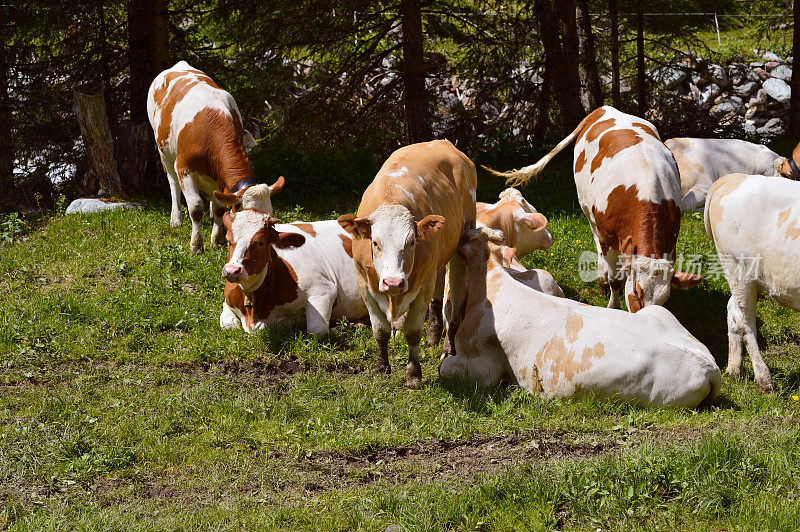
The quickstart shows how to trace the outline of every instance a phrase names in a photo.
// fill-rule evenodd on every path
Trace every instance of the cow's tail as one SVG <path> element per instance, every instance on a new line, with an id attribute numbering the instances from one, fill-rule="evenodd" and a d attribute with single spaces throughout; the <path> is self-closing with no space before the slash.
<path id="1" fill-rule="evenodd" d="M 558 144 L 546 155 L 534 164 L 520 169 L 507 172 L 499 172 L 482 165 L 483 168 L 495 176 L 505 178 L 506 182 L 509 186 L 517 186 L 522 185 L 538 175 L 550 161 L 553 158 L 566 147 L 578 136 L 585 126 L 589 116 L 588 114 L 571 133 Z"/>

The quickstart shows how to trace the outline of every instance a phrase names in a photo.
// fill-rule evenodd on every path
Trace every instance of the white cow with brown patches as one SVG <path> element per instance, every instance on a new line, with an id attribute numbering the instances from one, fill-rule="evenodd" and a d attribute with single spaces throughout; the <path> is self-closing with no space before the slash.
<path id="1" fill-rule="evenodd" d="M 716 247 L 731 293 L 727 308 L 728 316 L 729 357 L 726 373 L 733 378 L 739 378 L 742 368 L 742 342 L 746 347 L 752 363 L 756 382 L 762 391 L 772 391 L 773 384 L 769 370 L 761 357 L 757 342 L 756 307 L 759 292 L 766 292 L 782 305 L 793 310 L 800 310 L 800 183 L 778 177 L 732 174 L 720 178 L 709 189 L 704 212 L 706 230 Z"/>
<path id="2" fill-rule="evenodd" d="M 538 212 L 522 195 L 519 191 L 513 188 L 509 188 L 500 193 L 498 202 L 491 204 L 480 202 L 476 203 L 477 216 L 476 227 L 486 227 L 503 231 L 508 246 L 515 247 L 518 258 L 522 258 L 536 250 L 548 249 L 554 241 L 547 228 L 548 219 Z"/>
<path id="3" fill-rule="evenodd" d="M 535 164 L 520 170 L 501 174 L 490 170 L 514 183 L 523 183 L 540 173 L 550 160 L 574 140 L 574 174 L 579 202 L 590 223 L 598 255 L 598 276 L 601 287 L 610 291 L 609 308 L 619 308 L 619 290 L 624 286 L 628 311 L 635 312 L 648 305 L 660 305 L 669 297 L 671 287 L 684 288 L 702 282 L 702 277 L 674 270 L 675 250 L 680 224 L 680 183 L 676 163 L 671 153 L 661 141 L 653 125 L 645 120 L 621 112 L 609 105 L 594 110 L 563 140 L 548 154 Z"/>
<path id="4" fill-rule="evenodd" d="M 717 179 L 731 173 L 738 173 L 773 176 L 782 175 L 791 178 L 791 170 L 786 165 L 787 174 L 782 173 L 786 158 L 780 156 L 765 146 L 737 139 L 675 138 L 665 140 L 665 145 L 670 149 L 679 168 L 682 200 L 680 206 L 682 211 L 690 211 L 703 208 L 708 190 Z"/>
<path id="5" fill-rule="evenodd" d="M 448 141 L 441 140 L 407 146 L 396 151 L 389 157 L 364 193 L 357 214 L 340 216 L 339 223 L 354 236 L 353 254 L 358 276 L 358 285 L 368 309 L 378 349 L 376 370 L 389 372 L 388 347 L 392 322 L 407 313 L 403 329 L 410 357 L 406 369 L 406 386 L 413 389 L 421 386 L 421 371 L 418 354 L 425 311 L 438 289 L 443 291 L 444 269 L 454 254 L 464 230 L 474 228 L 476 177 L 475 165 Z M 458 324 L 454 321 L 450 334 L 455 334 Z M 462 295 L 452 294 L 457 299 Z"/>
<path id="6" fill-rule="evenodd" d="M 658 306 L 646 307 L 636 314 L 586 305 L 567 299 L 555 297 L 521 285 L 505 267 L 501 236 L 484 229 L 470 232 L 468 243 L 459 248 L 460 265 L 452 267 L 462 270 L 460 290 L 468 292 L 465 317 L 455 338 L 457 355 L 443 359 L 439 373 L 444 378 L 468 378 L 488 387 L 503 382 L 516 383 L 528 391 L 546 397 L 579 397 L 589 394 L 626 400 L 636 404 L 691 408 L 709 402 L 718 394 L 721 383 L 720 371 L 707 348 L 690 334 L 668 310 Z"/>
<path id="7" fill-rule="evenodd" d="M 184 61 L 180 62 L 156 76 L 149 89 L 147 105 L 148 114 L 162 162 L 169 181 L 172 201 L 170 225 L 177 228 L 181 223 L 180 192 L 183 191 L 192 223 L 191 252 L 202 252 L 203 246 L 200 225 L 204 210 L 203 203 L 208 200 L 213 221 L 212 244 L 219 247 L 225 244 L 225 233 L 221 217 L 229 205 L 240 201 L 248 189 L 256 184 L 254 173 L 245 149 L 244 142 L 252 143 L 252 137 L 243 130 L 241 114 L 236 103 L 230 94 L 217 86 L 211 78 Z M 271 196 L 281 191 L 285 183 L 281 176 L 272 186 L 262 185 L 259 190 L 251 192 L 251 201 L 257 201 L 262 210 L 272 214 Z"/>
<path id="8" fill-rule="evenodd" d="M 224 213 L 230 260 L 223 266 L 222 275 L 226 280 L 225 298 L 219 324 L 224 328 L 242 328 L 249 333 L 272 324 L 305 321 L 307 332 L 326 335 L 331 320 L 337 320 L 343 317 L 353 321 L 366 318 L 367 310 L 358 289 L 355 266 L 352 259 L 352 239 L 335 220 L 306 223 L 276 224 L 277 220 L 260 210 L 245 207 L 234 214 Z"/>

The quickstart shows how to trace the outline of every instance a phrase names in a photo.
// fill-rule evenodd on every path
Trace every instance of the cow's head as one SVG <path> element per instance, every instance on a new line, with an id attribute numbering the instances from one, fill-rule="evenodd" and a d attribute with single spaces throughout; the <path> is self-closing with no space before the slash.
<path id="1" fill-rule="evenodd" d="M 551 233 L 546 229 L 548 222 L 547 218 L 536 210 L 522 195 L 517 189 L 509 188 L 502 191 L 499 197 L 500 201 L 494 205 L 486 206 L 482 212 L 478 214 L 479 221 L 485 221 L 487 226 L 497 228 L 502 227 L 505 232 L 513 231 L 514 235 L 506 234 L 506 238 L 517 248 L 517 256 L 523 257 L 535 251 L 549 248 L 554 243 Z M 507 217 L 513 220 L 513 227 L 507 227 L 505 223 L 491 222 L 489 221 L 497 217 Z"/>
<path id="2" fill-rule="evenodd" d="M 629 261 L 625 290 L 625 298 L 630 312 L 636 312 L 647 305 L 661 305 L 668 299 L 672 287 L 683 289 L 696 285 L 703 281 L 702 276 L 676 271 L 671 260 L 640 256 L 636 256 Z"/>
<path id="3" fill-rule="evenodd" d="M 414 264 L 417 243 L 428 239 L 439 230 L 445 222 L 444 216 L 430 215 L 416 223 L 407 208 L 397 205 L 381 205 L 367 217 L 357 217 L 353 215 L 344 215 L 338 218 L 339 224 L 357 239 L 369 240 L 372 252 L 373 264 L 379 279 L 379 291 L 392 295 L 402 293 L 408 290 L 408 278 Z"/>
<path id="4" fill-rule="evenodd" d="M 283 190 L 285 183 L 284 177 L 280 176 L 273 185 L 259 184 L 244 188 L 236 192 L 228 192 L 214 191 L 214 198 L 218 204 L 228 207 L 236 207 L 240 210 L 249 209 L 254 209 L 262 211 L 269 214 L 273 214 L 273 207 L 271 201 L 271 197 Z"/>
<path id="5" fill-rule="evenodd" d="M 299 247 L 305 243 L 305 236 L 294 233 L 280 233 L 274 227 L 277 220 L 265 212 L 252 209 L 247 209 L 234 214 L 226 212 L 223 219 L 227 232 L 229 259 L 222 269 L 222 277 L 228 281 L 239 284 L 245 292 L 253 292 L 260 287 L 269 270 L 270 263 L 276 256 L 272 249 L 274 247 L 280 249 Z"/>

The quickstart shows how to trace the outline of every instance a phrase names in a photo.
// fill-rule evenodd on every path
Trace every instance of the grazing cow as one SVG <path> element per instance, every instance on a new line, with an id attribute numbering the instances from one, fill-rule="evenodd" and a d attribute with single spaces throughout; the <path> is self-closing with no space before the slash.
<path id="1" fill-rule="evenodd" d="M 789 158 L 781 158 L 778 174 L 786 178 L 796 181 L 800 180 L 800 168 L 798 165 L 798 161 L 800 161 L 800 143 L 793 149 L 793 151 Z"/>
<path id="2" fill-rule="evenodd" d="M 764 146 L 737 139 L 675 138 L 664 141 L 666 145 L 672 153 L 679 169 L 682 199 L 680 207 L 684 212 L 703 208 L 708 190 L 713 183 L 722 176 L 732 173 L 739 173 L 774 176 L 781 175 L 781 169 L 786 159 Z"/>
<path id="3" fill-rule="evenodd" d="M 528 203 L 519 191 L 513 188 L 509 188 L 500 193 L 499 200 L 496 204 L 476 203 L 477 216 L 476 227 L 486 227 L 503 231 L 508 246 L 515 247 L 518 258 L 522 258 L 534 251 L 549 248 L 553 242 L 552 236 L 546 228 L 547 224 L 547 219 Z"/>
<path id="4" fill-rule="evenodd" d="M 546 397 L 580 397 L 587 394 L 623 399 L 639 405 L 655 405 L 691 408 L 714 399 L 722 385 L 720 371 L 707 348 L 693 337 L 668 310 L 658 306 L 650 306 L 635 314 L 587 305 L 567 299 L 554 297 L 522 285 L 503 267 L 503 248 L 491 240 L 501 240 L 492 230 L 480 229 L 470 232 L 469 241 L 457 251 L 465 274 L 459 277 L 463 284 L 458 289 L 468 292 L 465 317 L 454 339 L 458 355 L 443 359 L 439 373 L 444 378 L 469 378 L 483 385 L 495 385 L 503 381 L 516 383 L 528 391 Z"/>
<path id="5" fill-rule="evenodd" d="M 353 237 L 353 254 L 358 276 L 358 285 L 368 309 L 377 345 L 377 370 L 389 373 L 388 346 L 392 322 L 407 312 L 403 330 L 409 353 L 409 361 L 406 370 L 406 386 L 415 389 L 421 386 L 421 370 L 418 358 L 419 345 L 425 311 L 437 288 L 444 285 L 444 268 L 453 256 L 463 231 L 475 227 L 475 195 L 477 180 L 474 164 L 448 141 L 440 140 L 406 146 L 396 151 L 389 157 L 363 195 L 357 214 L 340 216 L 339 222 Z M 455 320 L 448 334 L 455 334 L 458 324 Z M 453 294 L 458 309 L 462 294 Z"/>
<path id="6" fill-rule="evenodd" d="M 229 249 L 229 259 L 222 269 L 222 276 L 226 279 L 225 296 L 220 322 L 222 328 L 240 328 L 252 332 L 272 324 L 305 320 L 308 333 L 327 334 L 331 319 L 337 320 L 343 317 L 352 320 L 363 319 L 368 314 L 358 289 L 355 268 L 352 258 L 352 240 L 335 220 L 306 223 L 276 224 L 276 220 L 263 211 L 243 208 L 234 214 L 224 213 L 224 219 Z"/>
<path id="7" fill-rule="evenodd" d="M 590 223 L 598 254 L 598 276 L 601 287 L 610 291 L 609 308 L 619 308 L 618 293 L 625 279 L 624 287 L 628 311 L 635 312 L 647 305 L 660 305 L 669 297 L 671 284 L 682 289 L 701 282 L 702 277 L 674 270 L 675 249 L 680 225 L 680 190 L 678 170 L 672 154 L 661 141 L 653 125 L 645 120 L 621 112 L 609 105 L 595 110 L 580 122 L 574 131 L 537 163 L 523 169 L 502 174 L 489 170 L 516 183 L 522 183 L 539 174 L 549 161 L 575 139 L 574 174 L 579 202 Z M 618 259 L 622 259 L 622 270 L 617 273 Z"/>
<path id="8" fill-rule="evenodd" d="M 726 373 L 733 378 L 739 378 L 742 367 L 742 341 L 746 347 L 752 363 L 756 382 L 762 391 L 772 391 L 773 385 L 770 373 L 759 352 L 756 335 L 756 307 L 758 292 L 763 290 L 785 307 L 800 311 L 800 210 L 800 183 L 774 177 L 736 174 L 721 177 L 709 190 L 704 213 L 706 230 L 715 246 L 732 294 L 727 306 L 727 317 L 729 344 L 729 357 Z"/>
<path id="9" fill-rule="evenodd" d="M 225 233 L 221 217 L 229 205 L 241 199 L 246 189 L 256 184 L 253 171 L 244 146 L 253 143 L 251 135 L 243 130 L 241 114 L 232 96 L 218 86 L 205 74 L 181 60 L 171 68 L 160 73 L 153 81 L 148 92 L 147 110 L 160 155 L 170 186 L 172 204 L 170 222 L 171 227 L 181 226 L 182 218 L 180 207 L 180 190 L 184 194 L 192 223 L 191 251 L 202 252 L 203 246 L 200 225 L 204 210 L 203 201 L 210 201 L 210 211 L 213 221 L 212 244 L 219 247 L 225 244 Z M 269 197 L 281 191 L 285 183 L 281 176 L 268 190 L 269 194 L 262 202 L 265 212 L 272 213 L 272 206 Z"/>

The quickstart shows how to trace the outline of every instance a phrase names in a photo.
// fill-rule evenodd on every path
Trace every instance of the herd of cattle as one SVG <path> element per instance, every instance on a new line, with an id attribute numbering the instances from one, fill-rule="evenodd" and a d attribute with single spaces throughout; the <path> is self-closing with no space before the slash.
<path id="1" fill-rule="evenodd" d="M 406 387 L 421 387 L 419 351 L 426 314 L 428 318 L 427 343 L 436 344 L 446 329 L 440 376 L 466 378 L 489 386 L 508 381 L 545 397 L 578 397 L 587 393 L 625 399 L 637 404 L 692 407 L 709 402 L 720 392 L 721 373 L 708 349 L 690 334 L 662 304 L 673 286 L 680 289 L 702 282 L 701 277 L 673 269 L 681 211 L 705 207 L 705 225 L 721 259 L 732 294 L 728 304 L 729 376 L 740 376 L 744 341 L 761 390 L 772 390 L 771 376 L 759 353 L 756 337 L 755 305 L 759 291 L 765 291 L 788 308 L 800 309 L 800 222 L 799 147 L 786 159 L 762 146 L 737 140 L 677 138 L 662 142 L 653 124 L 608 106 L 596 109 L 545 157 L 532 166 L 500 175 L 519 185 L 537 175 L 556 154 L 574 141 L 574 173 L 579 203 L 589 221 L 599 257 L 598 280 L 611 297 L 606 309 L 567 299 L 554 278 L 545 270 L 526 270 L 518 258 L 553 245 L 546 219 L 513 188 L 506 189 L 495 204 L 476 202 L 477 175 L 474 163 L 446 139 L 402 147 L 387 159 L 363 195 L 358 211 L 335 220 L 281 224 L 273 217 L 271 198 L 285 186 L 282 176 L 271 186 L 257 183 L 245 149 L 251 142 L 234 99 L 203 73 L 182 61 L 155 77 L 148 95 L 148 112 L 172 194 L 171 226 L 181 224 L 180 191 L 186 200 L 192 224 L 191 250 L 202 251 L 200 227 L 206 201 L 210 201 L 213 245 L 228 245 L 229 257 L 221 272 L 226 281 L 220 326 L 251 332 L 279 322 L 304 321 L 309 333 L 327 334 L 331 320 L 370 320 L 377 346 L 377 371 L 390 372 L 388 353 L 393 325 L 400 326 L 408 347 Z M 744 268 L 742 262 L 757 257 L 759 268 Z M 622 289 L 629 313 L 619 310 Z"/>

